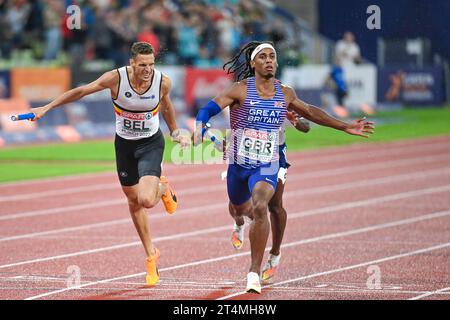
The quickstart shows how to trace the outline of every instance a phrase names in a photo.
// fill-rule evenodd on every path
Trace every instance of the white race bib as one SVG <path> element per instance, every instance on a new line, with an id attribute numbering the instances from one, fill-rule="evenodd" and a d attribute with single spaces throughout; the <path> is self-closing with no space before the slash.
<path id="1" fill-rule="evenodd" d="M 267 163 L 272 161 L 277 143 L 276 145 L 277 134 L 274 132 L 260 131 L 252 129 L 244 129 L 238 152 L 238 155 L 251 160 L 260 162 Z"/>
<path id="2" fill-rule="evenodd" d="M 142 138 L 150 137 L 158 130 L 159 124 L 158 114 L 156 112 L 153 116 L 152 112 L 145 112 L 139 113 L 123 111 L 119 114 L 116 113 L 116 132 L 122 137 L 131 139 Z"/>

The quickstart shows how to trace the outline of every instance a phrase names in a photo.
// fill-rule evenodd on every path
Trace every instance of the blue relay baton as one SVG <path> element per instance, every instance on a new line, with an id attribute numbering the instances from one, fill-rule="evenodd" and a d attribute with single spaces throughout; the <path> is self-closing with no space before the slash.
<path id="1" fill-rule="evenodd" d="M 202 138 L 203 138 L 206 132 L 211 128 L 211 125 L 208 121 L 202 129 Z"/>
<path id="2" fill-rule="evenodd" d="M 204 125 L 206 126 L 202 128 L 202 138 L 206 134 L 212 142 L 213 142 L 216 149 L 222 152 L 224 152 L 224 144 L 212 133 L 208 130 L 211 128 L 211 124 L 209 122 Z"/>
<path id="3" fill-rule="evenodd" d="M 29 120 L 31 120 L 35 118 L 35 114 L 33 113 L 29 113 L 25 114 L 20 114 L 16 116 L 11 116 L 11 121 Z"/>

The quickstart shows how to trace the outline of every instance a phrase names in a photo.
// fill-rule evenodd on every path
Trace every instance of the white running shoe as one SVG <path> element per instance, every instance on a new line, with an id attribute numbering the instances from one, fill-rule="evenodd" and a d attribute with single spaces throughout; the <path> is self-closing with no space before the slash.
<path id="1" fill-rule="evenodd" d="M 263 282 L 268 280 L 274 276 L 279 264 L 281 256 L 281 252 L 278 256 L 270 254 L 266 263 L 264 266 L 262 274 L 262 278 Z"/>
<path id="2" fill-rule="evenodd" d="M 245 223 L 249 225 L 253 222 L 253 219 L 247 216 L 243 216 L 244 222 Z"/>
<path id="3" fill-rule="evenodd" d="M 261 289 L 260 278 L 258 274 L 254 272 L 249 272 L 247 275 L 247 281 L 246 292 L 251 293 L 255 293 L 259 294 L 261 293 Z"/>
<path id="4" fill-rule="evenodd" d="M 239 226 L 235 223 L 234 223 L 232 235 L 231 240 L 232 246 L 237 250 L 241 249 L 244 240 L 244 236 L 245 222 L 243 225 Z"/>

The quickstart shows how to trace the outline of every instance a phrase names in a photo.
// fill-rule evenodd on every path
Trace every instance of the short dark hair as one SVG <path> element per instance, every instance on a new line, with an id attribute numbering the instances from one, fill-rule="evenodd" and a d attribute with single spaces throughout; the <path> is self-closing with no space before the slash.
<path id="1" fill-rule="evenodd" d="M 150 54 L 154 54 L 154 52 L 153 48 L 150 43 L 144 42 L 136 42 L 132 44 L 131 49 L 131 54 L 132 58 L 135 58 L 137 55 L 142 54 L 146 55 Z"/>

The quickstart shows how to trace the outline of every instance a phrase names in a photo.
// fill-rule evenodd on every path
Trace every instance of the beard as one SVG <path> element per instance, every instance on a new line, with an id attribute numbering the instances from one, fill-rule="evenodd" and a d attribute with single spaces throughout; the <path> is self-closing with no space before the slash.
<path id="1" fill-rule="evenodd" d="M 272 78 L 274 78 L 274 73 L 270 72 L 264 75 L 263 76 L 264 79 L 268 80 Z"/>

